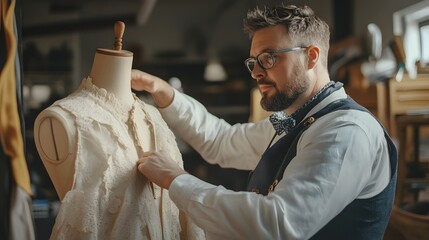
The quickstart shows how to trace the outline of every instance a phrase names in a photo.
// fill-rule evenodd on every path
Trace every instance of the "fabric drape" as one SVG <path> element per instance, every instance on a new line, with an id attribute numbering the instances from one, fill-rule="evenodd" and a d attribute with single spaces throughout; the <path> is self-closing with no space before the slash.
<path id="1" fill-rule="evenodd" d="M 22 137 L 20 120 L 17 101 L 16 90 L 15 63 L 17 47 L 17 44 L 14 32 L 14 15 L 15 1 L 2 0 L 1 17 L 1 23 L 4 34 L 7 54 L 6 55 L 6 60 L 0 74 L 0 138 L 1 146 L 5 154 L 11 158 L 11 166 L 14 179 L 18 186 L 31 195 L 30 180 L 27 164 L 25 160 L 24 149 L 24 145 Z"/>
<path id="2" fill-rule="evenodd" d="M 22 106 L 22 91 L 21 70 L 17 53 L 18 31 L 15 18 L 15 12 L 16 0 L 1 0 L 0 10 L 1 14 L 0 21 L 1 54 L 0 91 L 0 144 L 1 185 L 2 200 L 1 211 L 1 234 L 0 238 L 9 240 L 22 239 L 34 240 L 35 238 L 32 214 L 32 210 L 30 180 L 28 169 L 25 157 L 23 123 L 24 123 L 21 106 Z"/>

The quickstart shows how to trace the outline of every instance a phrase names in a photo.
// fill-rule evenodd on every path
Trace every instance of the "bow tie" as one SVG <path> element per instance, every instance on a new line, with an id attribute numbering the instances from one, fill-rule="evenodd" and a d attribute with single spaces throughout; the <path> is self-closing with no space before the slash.
<path id="1" fill-rule="evenodd" d="M 271 115 L 270 115 L 269 119 L 273 126 L 275 130 L 277 135 L 281 135 L 284 131 L 286 134 L 294 127 L 295 127 L 296 122 L 294 118 L 285 114 L 283 111 L 278 111 L 280 112 L 276 112 Z"/>

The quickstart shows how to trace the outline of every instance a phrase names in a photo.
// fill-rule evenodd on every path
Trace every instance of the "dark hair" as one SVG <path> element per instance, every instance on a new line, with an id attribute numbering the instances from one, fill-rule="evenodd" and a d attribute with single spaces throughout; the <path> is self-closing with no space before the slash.
<path id="1" fill-rule="evenodd" d="M 329 31 L 329 27 L 326 22 L 325 22 L 315 15 L 314 11 L 309 6 L 298 7 L 294 5 L 282 5 L 281 6 L 269 7 L 264 6 L 263 8 L 256 7 L 255 9 L 248 11 L 247 16 L 244 20 L 244 32 L 249 34 L 249 37 L 252 38 L 255 32 L 260 29 L 281 24 L 286 27 L 288 35 L 287 37 L 294 46 L 301 46 L 303 47 L 311 45 L 317 45 L 321 51 L 321 59 L 323 64 L 327 67 L 327 59 L 329 47 L 329 39 L 330 35 Z"/>

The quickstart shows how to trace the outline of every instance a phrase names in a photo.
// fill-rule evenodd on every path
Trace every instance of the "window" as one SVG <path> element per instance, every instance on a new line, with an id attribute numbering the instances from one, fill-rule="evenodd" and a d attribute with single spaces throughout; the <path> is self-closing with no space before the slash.
<path id="1" fill-rule="evenodd" d="M 394 13 L 393 18 L 394 35 L 402 36 L 406 59 L 406 68 L 409 74 L 410 78 L 415 78 L 417 73 L 415 65 L 416 61 L 421 61 L 427 63 L 429 62 L 428 50 L 429 48 L 429 0 L 424 0 Z"/>
<path id="2" fill-rule="evenodd" d="M 423 65 L 425 65 L 429 64 L 429 21 L 426 21 L 420 24 L 420 29 L 421 47 L 421 60 L 420 60 Z"/>

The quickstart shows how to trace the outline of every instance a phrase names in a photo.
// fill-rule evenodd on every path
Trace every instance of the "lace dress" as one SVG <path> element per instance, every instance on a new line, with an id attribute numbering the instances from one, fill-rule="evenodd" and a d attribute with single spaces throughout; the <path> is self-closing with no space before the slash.
<path id="1" fill-rule="evenodd" d="M 184 166 L 173 134 L 167 126 L 156 108 L 143 102 L 134 95 L 134 103 L 129 111 L 111 94 L 104 90 L 93 85 L 90 78 L 85 78 L 79 88 L 69 96 L 56 102 L 51 106 L 63 109 L 75 117 L 77 155 L 75 161 L 75 175 L 72 189 L 65 195 L 52 232 L 51 239 L 198 239 L 205 238 L 202 230 L 198 228 L 186 217 L 181 216 L 179 222 L 179 210 L 169 198 L 168 191 L 148 182 L 146 178 L 137 172 L 136 162 L 142 152 L 150 150 L 167 150 L 180 166 Z M 146 142 L 149 138 L 150 143 Z M 143 149 L 148 147 L 152 149 Z"/>

